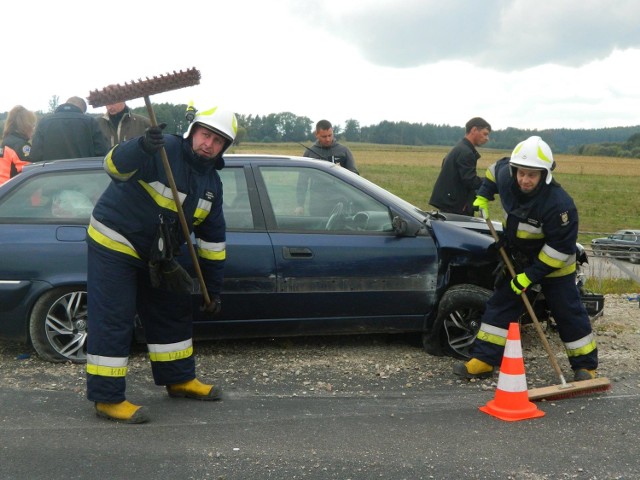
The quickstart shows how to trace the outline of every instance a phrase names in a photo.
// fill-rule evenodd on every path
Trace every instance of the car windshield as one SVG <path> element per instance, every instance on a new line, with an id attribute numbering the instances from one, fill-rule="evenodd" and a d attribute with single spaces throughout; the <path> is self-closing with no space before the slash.
<path id="1" fill-rule="evenodd" d="M 368 180 L 362 177 L 358 177 L 359 181 L 367 185 L 367 190 L 371 192 L 375 192 L 379 195 L 387 200 L 389 200 L 393 203 L 398 204 L 404 209 L 408 211 L 413 212 L 417 214 L 421 217 L 425 217 L 427 213 L 416 206 L 379 186 Z"/>

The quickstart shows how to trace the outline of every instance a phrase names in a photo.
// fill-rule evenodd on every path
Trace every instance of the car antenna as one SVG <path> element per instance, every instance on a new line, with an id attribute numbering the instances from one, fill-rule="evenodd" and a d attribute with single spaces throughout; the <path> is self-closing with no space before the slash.
<path id="1" fill-rule="evenodd" d="M 299 142 L 296 142 L 300 145 L 307 150 L 317 155 L 322 159 L 328 161 L 330 161 L 328 157 L 321 154 Z"/>

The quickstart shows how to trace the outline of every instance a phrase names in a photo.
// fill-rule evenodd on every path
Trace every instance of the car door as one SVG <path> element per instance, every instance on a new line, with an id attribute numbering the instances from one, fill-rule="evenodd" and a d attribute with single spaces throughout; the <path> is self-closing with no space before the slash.
<path id="1" fill-rule="evenodd" d="M 231 320 L 259 319 L 271 316 L 276 288 L 276 270 L 273 251 L 270 239 L 265 230 L 263 217 L 255 189 L 255 184 L 251 176 L 247 177 L 251 172 L 249 168 L 229 165 L 219 172 L 223 185 L 223 208 L 226 224 L 226 256 L 222 294 L 223 309 L 220 315 L 211 320 L 201 315 L 196 318 L 197 322 L 225 322 Z M 226 333 L 231 334 L 231 326 Z"/>
<path id="2" fill-rule="evenodd" d="M 0 242 L 2 246 L 0 257 L 0 315 L 25 315 L 43 292 L 59 286 L 77 286 L 83 290 L 86 282 L 86 231 L 93 206 L 106 187 L 110 179 L 101 168 L 75 170 L 63 169 L 35 175 L 24 175 L 5 187 L 0 203 Z"/>
<path id="3" fill-rule="evenodd" d="M 432 304 L 436 285 L 436 248 L 430 236 L 398 237 L 393 232 L 390 206 L 326 170 L 294 166 L 278 166 L 260 165 L 255 167 L 257 182 L 268 230 L 273 246 L 277 271 L 278 311 L 282 317 L 302 317 L 324 323 L 342 318 L 357 320 L 368 327 L 396 324 L 398 329 L 418 325 Z M 353 324 L 343 327 L 353 331 Z"/>

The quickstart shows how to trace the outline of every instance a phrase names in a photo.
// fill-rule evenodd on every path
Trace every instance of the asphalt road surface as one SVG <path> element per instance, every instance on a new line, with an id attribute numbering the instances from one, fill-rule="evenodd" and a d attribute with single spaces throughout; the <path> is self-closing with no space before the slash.
<path id="1" fill-rule="evenodd" d="M 238 384 L 227 390 L 221 402 L 201 402 L 169 398 L 145 378 L 134 378 L 129 384 L 129 395 L 144 398 L 154 420 L 144 425 L 121 425 L 97 418 L 81 392 L 35 390 L 3 386 L 0 395 L 0 479 L 149 479 L 166 478 L 197 479 L 449 479 L 640 479 L 640 378 L 636 376 L 618 381 L 611 392 L 537 404 L 545 417 L 506 423 L 477 409 L 494 397 L 494 391 L 484 391 L 446 380 L 432 388 L 408 391 L 388 385 L 361 393 L 307 392 L 308 396 L 292 395 L 284 388 L 280 394 L 260 392 L 250 385 Z"/>

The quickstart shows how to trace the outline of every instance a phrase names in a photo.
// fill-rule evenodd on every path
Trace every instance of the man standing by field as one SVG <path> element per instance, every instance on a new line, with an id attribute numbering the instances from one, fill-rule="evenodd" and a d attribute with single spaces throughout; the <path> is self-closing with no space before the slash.
<path id="1" fill-rule="evenodd" d="M 106 113 L 97 119 L 101 129 L 105 137 L 108 140 L 110 148 L 132 138 L 141 136 L 145 134 L 147 128 L 151 126 L 150 119 L 141 115 L 134 114 L 125 102 L 117 102 L 117 103 L 106 105 Z"/>
<path id="2" fill-rule="evenodd" d="M 320 120 L 316 125 L 315 135 L 317 140 L 311 147 L 305 147 L 304 157 L 328 161 L 341 166 L 359 175 L 353 155 L 349 148 L 337 142 L 334 136 L 332 124 L 327 120 Z M 297 190 L 297 204 L 294 214 L 303 215 L 305 211 L 304 207 L 308 191 L 310 196 L 309 201 L 311 215 L 327 215 L 335 204 L 335 199 L 326 199 L 323 185 L 317 185 L 309 175 L 301 174 L 298 181 Z"/>
<path id="3" fill-rule="evenodd" d="M 474 117 L 466 123 L 466 135 L 447 155 L 443 160 L 441 171 L 435 183 L 429 203 L 442 212 L 473 216 L 473 203 L 476 193 L 482 182 L 482 178 L 477 175 L 477 162 L 480 156 L 476 148 L 488 142 L 491 126 L 487 121 L 479 117 Z"/>

